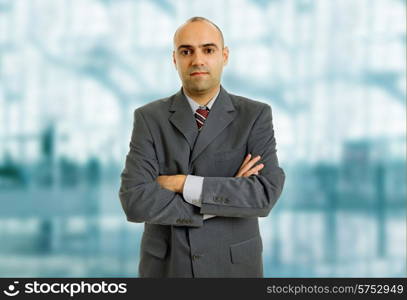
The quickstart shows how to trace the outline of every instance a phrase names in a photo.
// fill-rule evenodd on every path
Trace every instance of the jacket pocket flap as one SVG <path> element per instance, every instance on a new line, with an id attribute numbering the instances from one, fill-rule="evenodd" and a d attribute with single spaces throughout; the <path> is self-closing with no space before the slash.
<path id="1" fill-rule="evenodd" d="M 241 263 L 245 264 L 249 264 L 253 262 L 253 259 L 261 255 L 262 249 L 262 241 L 260 236 L 256 236 L 247 240 L 237 243 L 230 245 L 231 259 L 233 264 L 237 264 Z"/>

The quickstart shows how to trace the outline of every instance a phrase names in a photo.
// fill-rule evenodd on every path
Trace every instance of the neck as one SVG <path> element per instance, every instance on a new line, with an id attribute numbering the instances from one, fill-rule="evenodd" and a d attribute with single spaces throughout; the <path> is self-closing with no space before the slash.
<path id="1" fill-rule="evenodd" d="M 202 93 L 196 93 L 189 91 L 183 87 L 183 90 L 185 94 L 196 102 L 200 105 L 204 106 L 205 105 L 214 97 L 220 88 L 220 84 L 209 91 Z"/>

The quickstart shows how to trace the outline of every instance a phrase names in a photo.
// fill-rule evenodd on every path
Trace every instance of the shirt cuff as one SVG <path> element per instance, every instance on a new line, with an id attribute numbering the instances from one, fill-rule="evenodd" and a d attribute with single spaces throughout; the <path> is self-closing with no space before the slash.
<path id="1" fill-rule="evenodd" d="M 186 178 L 184 185 L 183 192 L 183 196 L 186 202 L 196 206 L 201 207 L 201 198 L 203 185 L 203 181 L 204 177 L 191 175 L 187 175 Z"/>

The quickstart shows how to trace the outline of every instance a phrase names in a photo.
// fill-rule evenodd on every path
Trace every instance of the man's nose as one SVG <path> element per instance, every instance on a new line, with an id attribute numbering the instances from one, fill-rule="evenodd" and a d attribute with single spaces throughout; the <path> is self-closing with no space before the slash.
<path id="1" fill-rule="evenodd" d="M 204 59 L 203 54 L 202 54 L 197 51 L 196 51 L 193 56 L 192 65 L 204 65 Z"/>

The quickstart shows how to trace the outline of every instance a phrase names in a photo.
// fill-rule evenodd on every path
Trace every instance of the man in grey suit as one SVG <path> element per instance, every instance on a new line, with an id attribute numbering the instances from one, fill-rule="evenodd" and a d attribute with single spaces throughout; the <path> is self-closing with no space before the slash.
<path id="1" fill-rule="evenodd" d="M 270 105 L 228 93 L 220 84 L 222 71 L 228 60 L 229 50 L 224 45 L 222 32 L 213 22 L 201 17 L 194 17 L 178 28 L 174 36 L 173 62 L 182 81 L 182 88 L 176 94 L 147 104 L 134 111 L 134 122 L 129 151 L 121 177 L 120 201 L 129 222 L 145 222 L 141 244 L 139 270 L 139 277 L 263 277 L 262 251 L 263 245 L 259 229 L 258 217 L 266 217 L 282 192 L 285 176 L 278 164 Z"/>

